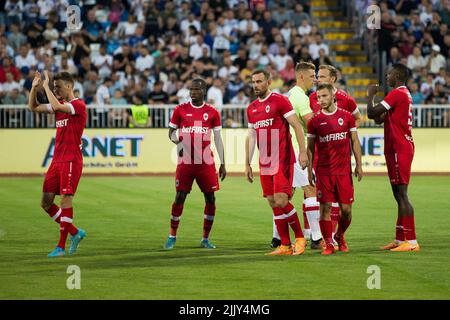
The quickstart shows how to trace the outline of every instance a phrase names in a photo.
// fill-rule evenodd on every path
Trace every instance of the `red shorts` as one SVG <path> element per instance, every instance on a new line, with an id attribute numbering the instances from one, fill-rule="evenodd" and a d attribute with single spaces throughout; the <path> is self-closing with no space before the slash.
<path id="1" fill-rule="evenodd" d="M 219 190 L 219 184 L 217 172 L 214 164 L 210 165 L 200 164 L 202 165 L 194 164 L 178 164 L 176 170 L 175 185 L 177 191 L 183 191 L 190 192 L 194 181 L 195 180 L 203 193 L 209 193 L 214 192 Z"/>
<path id="2" fill-rule="evenodd" d="M 294 173 L 294 164 L 286 167 L 281 167 L 278 172 L 274 175 L 260 175 L 260 179 L 262 187 L 264 197 L 271 196 L 277 193 L 283 193 L 287 194 L 290 199 L 292 196 L 292 188 Z"/>
<path id="3" fill-rule="evenodd" d="M 58 195 L 74 195 L 76 191 L 82 172 L 83 164 L 79 162 L 52 162 L 45 176 L 43 187 L 43 192 L 48 193 L 54 193 Z"/>
<path id="4" fill-rule="evenodd" d="M 316 177 L 317 200 L 321 203 L 328 203 L 337 202 L 343 204 L 349 204 L 353 203 L 354 199 L 354 191 L 352 178 L 351 173 L 347 175 L 320 175 Z"/>
<path id="5" fill-rule="evenodd" d="M 414 155 L 415 154 L 401 153 L 392 153 L 390 154 L 385 154 L 386 163 L 391 184 L 394 185 L 405 184 L 409 184 L 410 177 L 411 173 L 411 167 Z"/>

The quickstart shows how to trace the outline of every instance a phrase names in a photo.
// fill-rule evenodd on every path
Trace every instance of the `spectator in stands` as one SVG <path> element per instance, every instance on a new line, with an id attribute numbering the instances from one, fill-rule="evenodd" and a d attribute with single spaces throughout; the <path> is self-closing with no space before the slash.
<path id="1" fill-rule="evenodd" d="M 250 38 L 258 31 L 259 27 L 257 23 L 253 18 L 252 11 L 248 9 L 245 13 L 245 18 L 239 22 L 239 33 L 240 35 L 243 39 L 245 41 Z"/>
<path id="2" fill-rule="evenodd" d="M 417 83 L 413 82 L 409 87 L 410 87 L 412 100 L 414 105 L 421 104 L 423 104 L 425 100 L 425 99 L 422 93 L 417 89 L 419 89 Z"/>
<path id="3" fill-rule="evenodd" d="M 224 80 L 228 80 L 231 75 L 237 73 L 239 71 L 237 67 L 233 65 L 232 64 L 231 58 L 227 57 L 229 58 L 225 58 L 223 62 L 223 67 L 220 68 L 218 72 L 218 76 Z"/>
<path id="4" fill-rule="evenodd" d="M 311 26 L 309 23 L 308 19 L 303 19 L 305 20 L 302 20 L 301 24 L 298 28 L 298 34 L 301 36 L 306 36 L 311 34 L 312 27 Z"/>
<path id="5" fill-rule="evenodd" d="M 111 75 L 112 70 L 113 58 L 111 55 L 107 54 L 107 48 L 105 44 L 104 44 L 100 47 L 99 52 L 92 60 L 92 61 L 94 65 L 98 70 L 99 77 L 103 79 L 103 78 L 110 77 Z"/>
<path id="6" fill-rule="evenodd" d="M 15 89 L 21 90 L 21 87 L 19 83 L 14 80 L 14 77 L 12 73 L 11 72 L 7 72 L 6 75 L 6 83 L 5 81 L 2 85 L 2 91 L 6 93 L 7 94 L 14 90 Z"/>
<path id="7" fill-rule="evenodd" d="M 204 50 L 208 51 L 207 52 L 207 55 L 209 58 L 210 54 L 210 47 L 204 43 L 204 39 L 202 35 L 198 35 L 196 38 L 196 42 L 190 46 L 189 52 L 189 56 L 193 59 L 196 60 L 204 56 Z"/>
<path id="8" fill-rule="evenodd" d="M 324 49 L 322 48 L 320 49 L 319 50 L 319 58 L 315 59 L 314 62 L 313 62 L 317 69 L 320 65 L 333 65 L 332 61 L 331 60 L 326 54 Z"/>
<path id="9" fill-rule="evenodd" d="M 440 48 L 437 44 L 432 46 L 432 51 L 429 57 L 428 58 L 428 62 L 427 66 L 432 74 L 438 74 L 440 69 L 446 66 L 446 61 L 444 57 L 440 52 Z"/>
<path id="10" fill-rule="evenodd" d="M 234 105 L 238 105 L 243 106 L 247 105 L 250 103 L 250 99 L 246 96 L 245 91 L 243 88 L 238 91 L 237 95 L 236 95 L 231 99 L 230 103 Z"/>
<path id="11" fill-rule="evenodd" d="M 120 89 L 116 89 L 113 96 L 110 101 L 112 107 L 108 113 L 108 117 L 109 127 L 125 127 L 127 122 L 127 115 L 126 108 L 118 108 L 115 106 L 123 106 L 127 105 L 127 101 L 123 96 L 122 92 Z"/>
<path id="12" fill-rule="evenodd" d="M 309 46 L 309 55 L 310 53 L 312 59 L 315 60 L 319 58 L 319 51 L 320 49 L 324 49 L 325 53 L 325 55 L 328 55 L 329 53 L 329 49 L 328 45 L 323 42 L 323 38 L 321 34 L 318 34 L 314 36 L 313 41 Z"/>
<path id="13" fill-rule="evenodd" d="M 91 51 L 84 38 L 82 34 L 78 33 L 72 36 L 71 41 L 71 45 L 70 54 L 73 58 L 75 64 L 78 65 L 80 64 L 82 58 L 87 57 L 89 57 Z"/>
<path id="14" fill-rule="evenodd" d="M 152 127 L 152 118 L 149 113 L 149 109 L 147 105 L 143 104 L 143 98 L 137 95 L 133 97 L 133 105 L 127 110 L 129 127 L 132 128 L 141 128 Z"/>
<path id="15" fill-rule="evenodd" d="M 97 91 L 98 85 L 98 77 L 96 72 L 92 70 L 88 72 L 87 71 L 86 79 L 83 83 L 84 100 L 86 101 L 86 104 L 91 104 Z"/>
<path id="16" fill-rule="evenodd" d="M 191 80 L 187 80 L 183 85 L 183 82 L 179 82 L 179 85 L 180 87 L 176 94 L 176 96 L 173 102 L 176 103 L 181 104 L 190 101 L 190 94 L 189 89 L 191 85 Z"/>
<path id="17" fill-rule="evenodd" d="M 106 78 L 103 83 L 99 85 L 96 91 L 95 96 L 96 107 L 94 110 L 94 115 L 97 119 L 92 122 L 96 122 L 96 126 L 101 127 L 106 127 L 107 125 L 109 109 L 108 111 L 107 105 L 111 105 L 111 98 L 109 90 L 112 84 L 111 78 Z"/>
<path id="18" fill-rule="evenodd" d="M 136 60 L 135 68 L 139 71 L 142 72 L 147 69 L 151 69 L 153 66 L 155 61 L 154 56 L 150 55 L 149 51 L 147 47 L 142 45 L 139 50 L 140 54 L 141 54 Z"/>
<path id="19" fill-rule="evenodd" d="M 154 83 L 153 90 L 149 93 L 148 98 L 148 104 L 152 105 L 153 104 L 165 104 L 169 102 L 169 95 L 164 91 L 163 90 L 163 83 L 160 81 L 158 81 Z"/>
<path id="20" fill-rule="evenodd" d="M 222 80 L 218 78 L 214 78 L 213 84 L 207 91 L 207 103 L 213 105 L 216 109 L 221 110 L 223 105 L 223 87 Z"/>
<path id="21" fill-rule="evenodd" d="M 5 95 L 2 99 L 2 103 L 8 105 L 23 105 L 27 103 L 27 99 L 25 95 L 25 94 L 22 93 L 18 87 L 13 87 L 13 89 L 9 91 L 5 90 L 3 90 L 7 93 Z"/>
<path id="22" fill-rule="evenodd" d="M 407 61 L 407 65 L 412 71 L 416 73 L 420 71 L 422 68 L 426 66 L 427 62 L 425 58 L 421 55 L 421 51 L 419 46 L 417 46 L 413 49 L 413 53 L 409 56 Z"/>
<path id="23" fill-rule="evenodd" d="M 300 26 L 304 20 L 310 21 L 310 16 L 305 12 L 304 7 L 302 4 L 297 2 L 295 5 L 294 9 L 294 13 L 292 16 L 292 21 L 296 26 Z"/>
<path id="24" fill-rule="evenodd" d="M 286 61 L 286 65 L 284 69 L 280 71 L 280 76 L 283 80 L 285 83 L 289 83 L 293 80 L 295 80 L 295 65 L 292 59 L 290 59 Z"/>
<path id="25" fill-rule="evenodd" d="M 20 32 L 20 27 L 19 25 L 14 23 L 10 25 L 10 32 L 7 38 L 8 40 L 8 44 L 15 50 L 19 49 L 22 46 L 26 44 L 27 40 L 27 39 L 24 34 Z"/>
<path id="26" fill-rule="evenodd" d="M 14 81 L 19 81 L 20 77 L 20 73 L 18 69 L 12 64 L 12 60 L 8 57 L 7 57 L 3 59 L 3 63 L 0 67 L 0 84 L 6 82 L 7 79 L 6 76 L 7 73 L 11 73 L 13 76 Z"/>

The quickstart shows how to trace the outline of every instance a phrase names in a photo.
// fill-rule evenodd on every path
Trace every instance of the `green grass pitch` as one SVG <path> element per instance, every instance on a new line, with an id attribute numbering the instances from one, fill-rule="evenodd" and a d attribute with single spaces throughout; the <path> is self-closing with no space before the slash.
<path id="1" fill-rule="evenodd" d="M 415 253 L 380 252 L 377 248 L 393 239 L 396 208 L 387 177 L 365 177 L 361 183 L 355 182 L 356 188 L 353 222 L 346 236 L 351 252 L 325 257 L 308 249 L 303 256 L 265 257 L 272 234 L 271 212 L 263 198 L 258 180 L 252 185 L 239 177 L 228 177 L 221 185 L 221 191 L 217 193 L 217 213 L 211 236 L 212 241 L 218 247 L 215 251 L 197 248 L 202 235 L 203 213 L 203 198 L 196 185 L 188 198 L 181 221 L 177 243 L 174 251 L 166 252 L 161 249 L 169 230 L 169 214 L 174 195 L 174 180 L 169 177 L 82 177 L 74 204 L 75 224 L 88 232 L 75 256 L 53 259 L 46 257 L 56 243 L 59 234 L 58 227 L 39 207 L 42 178 L 0 178 L 0 299 L 450 299 L 450 228 L 449 191 L 450 177 L 415 177 L 411 181 L 409 194 L 415 208 L 417 232 L 422 251 Z M 78 265 L 81 271 L 81 290 L 69 290 L 66 286 L 69 265 Z M 381 273 L 381 289 L 368 290 L 367 281 L 370 275 L 367 270 L 370 265 L 379 266 Z M 299 192 L 293 200 L 297 208 L 301 208 L 301 198 Z"/>

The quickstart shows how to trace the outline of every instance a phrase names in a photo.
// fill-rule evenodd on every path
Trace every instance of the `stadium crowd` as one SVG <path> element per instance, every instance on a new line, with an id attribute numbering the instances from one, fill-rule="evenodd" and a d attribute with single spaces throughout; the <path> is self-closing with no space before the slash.
<path id="1" fill-rule="evenodd" d="M 144 0 L 86 0 L 81 6 L 81 22 L 79 30 L 68 29 L 67 7 L 76 2 L 65 0 L 0 0 L 0 79 L 0 103 L 5 104 L 26 104 L 35 69 L 53 72 L 67 71 L 76 76 L 75 93 L 89 104 L 97 104 L 93 112 L 106 118 L 122 118 L 125 126 L 132 112 L 108 110 L 104 105 L 146 104 L 150 107 L 159 104 L 185 102 L 189 97 L 189 80 L 197 76 L 203 77 L 208 84 L 207 101 L 219 109 L 225 104 L 247 105 L 253 98 L 249 75 L 257 68 L 264 68 L 273 74 L 272 90 L 285 93 L 295 84 L 294 64 L 301 60 L 322 64 L 331 64 L 330 51 L 322 32 L 310 17 L 310 0 L 247 0 L 184 1 Z M 376 2 L 382 9 L 382 28 L 379 32 L 380 48 L 388 53 L 390 63 L 403 62 L 414 70 L 414 78 L 410 84 L 414 102 L 440 104 L 449 102 L 449 57 L 450 35 L 448 28 L 450 17 L 450 0 L 425 0 L 419 1 L 385 0 L 381 1 L 357 1 L 361 7 Z M 236 126 L 235 120 L 224 114 L 224 126 Z M 339 84 L 345 90 L 345 78 L 341 77 Z M 44 122 L 35 122 L 36 126 L 45 126 Z"/>

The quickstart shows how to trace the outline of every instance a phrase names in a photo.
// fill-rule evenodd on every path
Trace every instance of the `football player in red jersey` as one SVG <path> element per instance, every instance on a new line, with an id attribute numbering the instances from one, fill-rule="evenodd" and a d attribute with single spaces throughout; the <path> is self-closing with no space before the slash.
<path id="1" fill-rule="evenodd" d="M 394 64 L 387 74 L 387 82 L 390 87 L 394 88 L 381 102 L 375 105 L 374 101 L 374 97 L 378 90 L 378 85 L 372 85 L 368 87 L 368 100 L 367 111 L 369 119 L 374 119 L 376 123 L 380 124 L 384 122 L 384 151 L 388 173 L 393 193 L 398 205 L 398 214 L 396 226 L 396 236 L 395 241 L 381 248 L 383 250 L 390 250 L 395 252 L 414 251 L 419 251 L 420 247 L 416 239 L 414 217 L 414 209 L 408 197 L 407 191 L 411 173 L 411 167 L 414 155 L 414 144 L 412 134 L 413 115 L 412 112 L 412 98 L 406 84 L 411 72 L 404 64 Z"/>
<path id="2" fill-rule="evenodd" d="M 59 73 L 53 78 L 54 92 L 49 88 L 49 74 L 44 70 L 44 79 L 41 79 L 40 73 L 36 71 L 30 94 L 28 106 L 34 112 L 55 114 L 56 126 L 55 148 L 51 164 L 45 176 L 41 206 L 53 220 L 60 224 L 60 238 L 56 248 L 47 256 L 57 257 L 66 255 L 65 246 L 68 234 L 71 234 L 71 244 L 69 250 L 69 254 L 75 253 L 81 240 L 86 236 L 86 232 L 73 226 L 73 213 L 72 202 L 82 173 L 83 161 L 81 150 L 81 140 L 87 117 L 86 106 L 83 100 L 75 98 L 73 91 L 74 82 L 72 76 L 66 72 Z M 36 92 L 41 82 L 50 104 L 39 104 L 36 99 Z M 61 195 L 61 203 L 59 208 L 54 202 L 55 195 Z"/>
<path id="3" fill-rule="evenodd" d="M 212 249 L 216 248 L 209 240 L 209 236 L 213 223 L 216 211 L 215 200 L 215 192 L 219 190 L 219 184 L 213 154 L 210 147 L 211 141 L 211 132 L 214 131 L 214 140 L 221 162 L 219 173 L 222 182 L 226 176 L 223 141 L 220 134 L 222 126 L 220 113 L 211 105 L 204 102 L 204 98 L 206 94 L 206 83 L 203 79 L 197 78 L 192 81 L 190 92 L 191 101 L 178 105 L 175 109 L 169 124 L 169 138 L 177 147 L 179 155 L 175 179 L 176 193 L 175 200 L 172 206 L 170 232 L 163 249 L 169 250 L 174 247 L 179 223 L 187 195 L 191 190 L 194 179 L 204 194 L 205 201 L 204 216 L 203 237 L 199 247 Z M 177 138 L 177 129 L 179 133 Z"/>
<path id="4" fill-rule="evenodd" d="M 333 94 L 333 87 L 328 84 L 322 84 L 317 87 L 317 96 L 321 109 L 308 123 L 308 149 L 312 160 L 317 145 L 319 159 L 315 170 L 316 174 L 316 180 L 317 198 L 320 203 L 320 227 L 326 246 L 322 254 L 327 255 L 335 252 L 333 241 L 331 217 L 331 204 L 337 201 L 341 210 L 338 225 L 338 230 L 334 236 L 340 251 L 347 252 L 348 248 L 344 237 L 344 233 L 351 223 L 352 215 L 352 204 L 354 200 L 354 191 L 352 179 L 350 140 L 356 162 L 355 175 L 360 182 L 363 174 L 361 159 L 361 149 L 354 118 L 348 111 L 335 106 Z M 310 184 L 313 184 L 312 165 L 309 169 Z"/>
<path id="5" fill-rule="evenodd" d="M 359 127 L 361 119 L 361 115 L 357 106 L 355 99 L 348 94 L 344 91 L 336 88 L 335 85 L 338 76 L 337 71 L 335 67 L 330 65 L 320 65 L 317 76 L 317 85 L 325 84 L 329 84 L 333 86 L 333 92 L 335 99 L 336 106 L 349 112 L 354 116 L 357 129 Z M 332 203 L 331 215 L 333 227 L 333 233 L 336 232 L 336 228 L 339 218 L 340 212 L 338 203 Z M 318 102 L 317 96 L 317 92 L 313 92 L 310 96 L 310 106 L 314 113 L 320 111 L 321 108 Z M 315 158 L 315 166 L 317 161 L 317 154 Z"/>
<path id="6" fill-rule="evenodd" d="M 257 97 L 247 108 L 247 113 L 249 132 L 246 142 L 246 164 L 245 173 L 248 181 L 253 183 L 253 176 L 251 164 L 256 142 L 260 152 L 259 156 L 260 178 L 264 197 L 266 197 L 273 212 L 275 221 L 282 244 L 271 253 L 271 255 L 286 255 L 290 254 L 299 255 L 304 252 L 306 244 L 296 210 L 289 200 L 292 196 L 293 171 L 295 160 L 295 154 L 292 144 L 289 126 L 294 128 L 299 147 L 299 163 L 303 170 L 308 163 L 303 132 L 300 121 L 289 100 L 285 96 L 270 91 L 269 86 L 271 82 L 269 73 L 264 70 L 257 70 L 252 73 L 252 86 Z M 291 246 L 289 231 L 289 226 L 293 229 L 295 236 L 295 244 Z"/>

